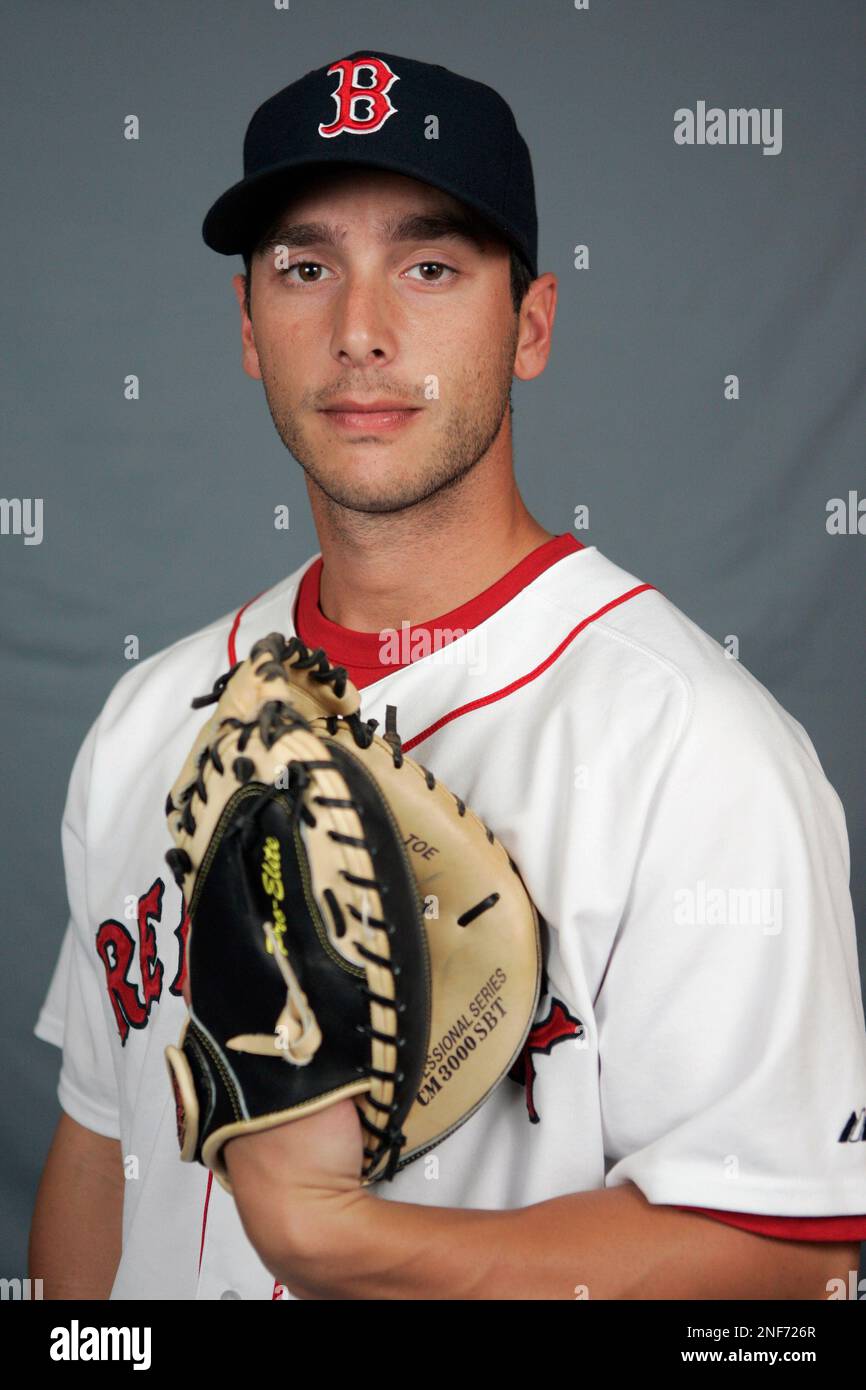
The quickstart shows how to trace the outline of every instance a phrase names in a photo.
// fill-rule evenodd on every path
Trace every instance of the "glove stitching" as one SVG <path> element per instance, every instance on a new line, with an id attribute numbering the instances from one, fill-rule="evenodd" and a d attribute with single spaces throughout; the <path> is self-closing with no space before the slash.
<path id="1" fill-rule="evenodd" d="M 197 1030 L 194 1034 L 189 1030 L 184 1044 L 189 1047 L 190 1051 L 198 1054 L 198 1065 L 207 1090 L 208 1108 L 206 1119 L 199 1118 L 199 1141 L 209 1128 L 216 1106 L 216 1089 L 207 1062 L 207 1058 L 198 1038 Z M 195 1030 L 195 1023 L 191 1020 L 191 1027 Z"/>
<path id="2" fill-rule="evenodd" d="M 189 916 L 192 918 L 196 906 L 203 890 L 206 878 L 214 858 L 220 847 L 225 834 L 227 823 L 234 818 L 237 808 L 242 802 L 260 794 L 258 784 L 248 784 L 238 789 L 228 801 L 215 827 L 202 862 L 197 871 L 193 894 L 188 907 Z"/>
<path id="3" fill-rule="evenodd" d="M 195 1039 L 204 1050 L 209 1054 L 221 1077 L 236 1120 L 241 1120 L 246 1118 L 243 1108 L 239 1106 L 236 1084 L 216 1046 L 208 1036 L 202 1032 L 193 1018 L 192 1027 L 195 1031 Z"/>

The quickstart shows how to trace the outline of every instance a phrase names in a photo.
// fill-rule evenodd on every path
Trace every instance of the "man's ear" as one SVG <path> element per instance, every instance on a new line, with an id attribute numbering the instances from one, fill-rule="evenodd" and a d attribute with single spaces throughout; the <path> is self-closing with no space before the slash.
<path id="1" fill-rule="evenodd" d="M 245 304 L 245 280 L 244 275 L 239 273 L 232 278 L 232 283 L 238 302 L 241 314 L 242 360 L 243 370 L 254 379 L 261 380 L 262 375 L 255 343 L 252 322 L 246 311 Z"/>
<path id="2" fill-rule="evenodd" d="M 556 311 L 558 280 L 554 272 L 545 272 L 529 286 L 521 308 L 517 350 L 515 358 L 514 375 L 523 380 L 531 380 L 543 373 L 550 355 L 553 325 Z"/>

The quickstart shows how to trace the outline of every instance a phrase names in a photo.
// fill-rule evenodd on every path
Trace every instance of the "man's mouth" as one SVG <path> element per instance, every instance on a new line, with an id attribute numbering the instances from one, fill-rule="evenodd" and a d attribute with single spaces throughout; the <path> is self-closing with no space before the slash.
<path id="1" fill-rule="evenodd" d="M 375 401 L 368 403 L 347 400 L 338 402 L 320 412 L 334 427 L 342 431 L 361 432 L 370 434 L 388 432 L 401 429 L 422 412 L 420 408 L 386 401 Z"/>

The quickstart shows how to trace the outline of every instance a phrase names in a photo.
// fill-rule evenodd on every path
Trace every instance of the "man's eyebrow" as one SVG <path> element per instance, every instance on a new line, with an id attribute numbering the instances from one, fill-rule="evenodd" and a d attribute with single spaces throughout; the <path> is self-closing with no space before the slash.
<path id="1" fill-rule="evenodd" d="M 383 225 L 384 239 L 391 243 L 448 239 L 461 239 L 472 243 L 478 250 L 483 250 L 489 239 L 481 225 L 470 217 L 457 213 L 443 212 L 425 214 L 419 213 L 386 219 Z"/>
<path id="2" fill-rule="evenodd" d="M 403 242 L 460 239 L 468 241 L 481 251 L 486 246 L 488 239 L 481 225 L 470 218 L 455 213 L 391 215 L 378 225 L 380 241 L 386 244 L 398 244 Z M 256 254 L 263 256 L 281 246 L 296 248 L 313 245 L 338 247 L 345 238 L 345 229 L 322 221 L 282 224 L 272 229 L 257 246 Z"/>

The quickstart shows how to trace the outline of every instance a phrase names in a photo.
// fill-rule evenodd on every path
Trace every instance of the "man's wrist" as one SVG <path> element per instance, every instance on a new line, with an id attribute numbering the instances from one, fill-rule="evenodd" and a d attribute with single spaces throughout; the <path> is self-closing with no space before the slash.
<path id="1" fill-rule="evenodd" d="M 375 1239 L 375 1199 L 369 1189 L 359 1188 L 353 1193 L 343 1192 L 313 1191 L 308 1188 L 291 1193 L 288 1203 L 294 1209 L 289 1221 L 290 1230 L 283 1247 L 292 1272 L 301 1279 L 306 1287 L 325 1297 L 334 1296 L 333 1291 L 339 1283 L 339 1270 L 347 1265 L 356 1273 L 363 1271 L 370 1242 Z"/>
<path id="2" fill-rule="evenodd" d="M 371 1223 L 360 1218 L 373 1198 L 370 1189 L 303 1163 L 300 1152 L 288 1148 L 300 1131 L 289 1125 L 234 1138 L 225 1145 L 224 1157 L 232 1191 L 245 1231 L 268 1268 L 291 1287 L 291 1275 L 320 1272 L 323 1278 L 371 1230 Z"/>

